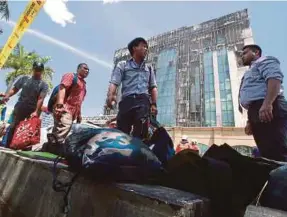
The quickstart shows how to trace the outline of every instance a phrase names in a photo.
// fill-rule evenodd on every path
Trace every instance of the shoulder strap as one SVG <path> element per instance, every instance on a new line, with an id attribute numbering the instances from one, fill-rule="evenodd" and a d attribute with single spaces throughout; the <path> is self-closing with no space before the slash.
<path id="1" fill-rule="evenodd" d="M 73 86 L 77 84 L 78 80 L 78 77 L 76 73 L 74 73 L 73 82 L 72 86 L 73 84 Z"/>
<path id="2" fill-rule="evenodd" d="M 67 98 L 69 96 L 74 86 L 76 86 L 78 81 L 78 77 L 76 73 L 73 73 L 73 75 L 74 75 L 72 84 L 69 88 L 67 92 Z"/>
<path id="3" fill-rule="evenodd" d="M 123 81 L 125 77 L 125 72 L 126 72 L 125 68 L 127 63 L 127 61 L 124 61 L 123 69 L 123 73 L 122 80 Z"/>

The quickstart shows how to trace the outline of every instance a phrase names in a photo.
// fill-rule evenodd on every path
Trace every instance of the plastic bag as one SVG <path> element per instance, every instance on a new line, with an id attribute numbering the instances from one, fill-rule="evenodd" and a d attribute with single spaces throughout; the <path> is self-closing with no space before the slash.
<path id="1" fill-rule="evenodd" d="M 41 121 L 38 117 L 34 117 L 20 122 L 15 131 L 13 137 L 12 141 L 10 145 L 10 148 L 15 149 L 26 149 L 33 145 L 34 145 L 40 142 L 41 126 Z"/>

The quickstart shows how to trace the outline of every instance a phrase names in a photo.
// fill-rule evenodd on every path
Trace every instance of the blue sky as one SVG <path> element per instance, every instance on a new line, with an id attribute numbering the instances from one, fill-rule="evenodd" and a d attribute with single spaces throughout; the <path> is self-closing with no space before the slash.
<path id="1" fill-rule="evenodd" d="M 31 28 L 71 45 L 83 51 L 88 55 L 98 58 L 108 64 L 112 63 L 114 51 L 118 48 L 124 47 L 132 39 L 137 36 L 150 37 L 183 26 L 191 26 L 241 9 L 248 8 L 255 42 L 261 46 L 265 55 L 271 55 L 279 58 L 283 72 L 287 73 L 287 61 L 286 57 L 287 39 L 287 29 L 286 25 L 287 15 L 287 2 L 120 2 L 113 4 L 104 4 L 98 1 L 95 2 L 73 1 L 67 3 L 69 11 L 75 15 L 76 24 L 68 24 L 64 27 L 53 22 L 49 16 L 42 10 L 31 26 Z M 54 84 L 58 84 L 62 75 L 67 72 L 74 72 L 78 63 L 83 62 L 87 62 L 91 70 L 87 81 L 88 93 L 83 106 L 83 115 L 93 115 L 101 113 L 106 95 L 111 69 L 95 61 L 76 54 L 57 45 L 50 43 L 31 34 L 26 33 L 21 41 L 27 50 L 36 50 L 39 54 L 53 57 L 49 65 L 55 70 L 55 75 L 53 79 Z M 17 21 L 20 15 L 24 10 L 27 2 L 9 2 L 11 14 L 11 20 Z M 11 26 L 1 22 L 4 33 L 0 37 L 0 42 L 3 46 L 12 31 Z M 0 91 L 6 88 L 4 80 L 6 74 L 2 71 L 0 74 Z M 287 82 L 287 75 L 285 78 L 285 87 Z"/>

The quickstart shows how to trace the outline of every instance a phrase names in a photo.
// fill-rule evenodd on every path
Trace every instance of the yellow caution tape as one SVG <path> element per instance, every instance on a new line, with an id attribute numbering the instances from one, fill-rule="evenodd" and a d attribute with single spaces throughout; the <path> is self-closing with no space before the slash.
<path id="1" fill-rule="evenodd" d="M 23 35 L 26 30 L 31 24 L 45 3 L 46 0 L 31 0 L 28 4 L 25 10 L 21 15 L 12 33 L 8 39 L 5 45 L 0 54 L 0 69 L 2 68 L 12 51 L 19 41 Z"/>

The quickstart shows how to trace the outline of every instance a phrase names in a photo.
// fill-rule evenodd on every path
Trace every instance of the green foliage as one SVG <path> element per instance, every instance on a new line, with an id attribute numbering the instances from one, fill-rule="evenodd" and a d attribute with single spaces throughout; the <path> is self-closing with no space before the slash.
<path id="1" fill-rule="evenodd" d="M 32 66 L 35 61 L 42 62 L 45 66 L 45 70 L 43 73 L 43 80 L 45 80 L 48 84 L 51 90 L 52 86 L 52 79 L 54 72 L 54 70 L 48 66 L 47 67 L 47 63 L 51 60 L 51 57 L 46 56 L 42 57 L 37 53 L 35 51 L 31 52 L 27 52 L 22 45 L 18 44 L 10 55 L 6 62 L 2 68 L 3 69 L 12 69 L 12 71 L 8 72 L 6 76 L 6 84 L 7 86 L 16 79 L 20 76 L 25 75 L 31 75 L 32 73 Z"/>
<path id="2" fill-rule="evenodd" d="M 7 0 L 1 0 L 0 3 L 0 16 L 2 20 L 3 18 L 7 20 L 9 19 L 10 14 Z"/>
<path id="3" fill-rule="evenodd" d="M 7 21 L 8 20 L 10 15 L 9 10 L 8 4 L 7 0 L 0 0 L 0 19 L 4 19 L 3 18 Z M 0 28 L 0 34 L 4 33 L 3 32 L 2 28 Z"/>

